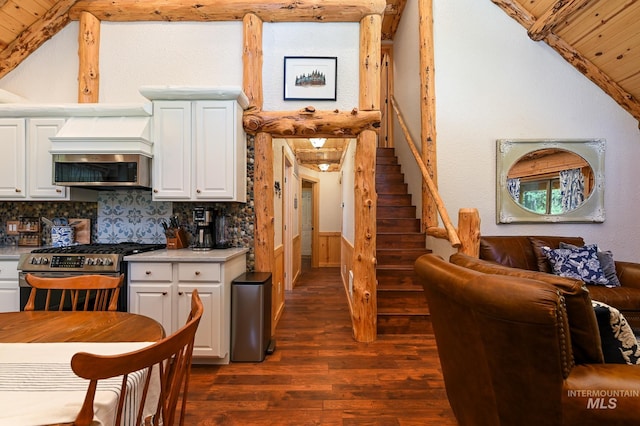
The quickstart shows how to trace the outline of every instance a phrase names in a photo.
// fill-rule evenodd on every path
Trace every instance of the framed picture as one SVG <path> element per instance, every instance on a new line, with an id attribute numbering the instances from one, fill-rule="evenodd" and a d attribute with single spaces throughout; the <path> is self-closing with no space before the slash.
<path id="1" fill-rule="evenodd" d="M 284 100 L 336 100 L 337 94 L 337 57 L 284 57 Z"/>

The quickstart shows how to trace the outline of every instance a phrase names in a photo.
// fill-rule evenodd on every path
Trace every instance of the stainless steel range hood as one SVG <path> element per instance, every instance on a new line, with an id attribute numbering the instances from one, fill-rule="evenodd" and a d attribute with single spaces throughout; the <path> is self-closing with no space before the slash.
<path id="1" fill-rule="evenodd" d="M 137 188 L 149 188 L 151 184 L 151 172 L 152 144 L 150 137 L 150 116 L 101 116 L 99 117 L 73 117 L 68 120 L 55 137 L 51 137 L 51 152 L 53 159 L 53 180 L 56 185 L 79 187 L 87 187 L 95 189 L 109 189 L 122 187 Z"/>

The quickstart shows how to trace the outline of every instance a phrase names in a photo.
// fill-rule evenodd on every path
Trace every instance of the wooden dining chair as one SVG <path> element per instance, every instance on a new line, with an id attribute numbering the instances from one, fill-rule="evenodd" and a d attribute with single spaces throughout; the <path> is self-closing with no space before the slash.
<path id="1" fill-rule="evenodd" d="M 91 426 L 94 416 L 94 399 L 98 382 L 112 377 L 123 376 L 121 384 L 116 416 L 116 426 L 121 424 L 124 404 L 128 393 L 127 384 L 128 375 L 141 370 L 145 372 L 144 386 L 140 393 L 141 397 L 135 423 L 136 426 L 148 424 L 170 426 L 174 425 L 177 404 L 181 400 L 179 423 L 182 426 L 184 422 L 195 334 L 204 308 L 197 291 L 194 290 L 191 297 L 191 310 L 185 325 L 171 335 L 152 345 L 136 351 L 119 355 L 103 356 L 83 352 L 75 354 L 71 361 L 72 370 L 79 376 L 90 380 L 90 382 L 84 403 L 73 425 L 80 426 Z M 145 419 L 143 411 L 149 391 L 152 374 L 159 378 L 159 397 L 152 419 Z"/>
<path id="2" fill-rule="evenodd" d="M 124 275 L 117 276 L 95 275 L 82 275 L 78 276 L 53 278 L 49 277 L 41 277 L 26 273 L 25 280 L 32 288 L 24 310 L 29 311 L 36 310 L 36 300 L 45 293 L 44 310 L 65 310 L 116 311 L 120 289 L 123 284 Z"/>

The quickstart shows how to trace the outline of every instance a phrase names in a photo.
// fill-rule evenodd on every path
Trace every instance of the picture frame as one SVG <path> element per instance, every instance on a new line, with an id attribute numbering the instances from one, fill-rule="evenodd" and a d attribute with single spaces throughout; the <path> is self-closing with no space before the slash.
<path id="1" fill-rule="evenodd" d="M 318 57 L 284 56 L 284 89 L 283 100 L 314 100 L 335 101 L 337 98 L 337 57 Z"/>

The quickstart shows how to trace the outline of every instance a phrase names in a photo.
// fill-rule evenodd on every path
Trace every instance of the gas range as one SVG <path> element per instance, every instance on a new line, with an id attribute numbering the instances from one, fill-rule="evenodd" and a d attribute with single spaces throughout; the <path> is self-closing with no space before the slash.
<path id="1" fill-rule="evenodd" d="M 25 272 L 64 272 L 87 273 L 124 273 L 122 258 L 127 255 L 166 248 L 165 244 L 146 244 L 127 242 L 114 244 L 85 244 L 60 247 L 41 248 L 22 255 L 18 265 L 18 270 Z"/>

